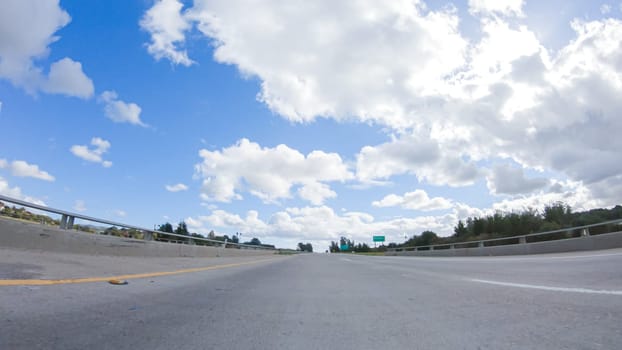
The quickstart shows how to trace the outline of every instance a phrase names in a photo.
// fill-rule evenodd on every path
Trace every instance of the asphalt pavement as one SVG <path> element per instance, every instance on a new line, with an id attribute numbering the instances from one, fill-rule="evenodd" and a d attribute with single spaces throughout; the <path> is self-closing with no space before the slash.
<path id="1" fill-rule="evenodd" d="M 166 260 L 155 266 L 162 272 L 209 263 L 209 270 L 143 278 L 130 278 L 127 285 L 114 285 L 104 282 L 41 285 L 0 286 L 0 349 L 406 349 L 622 349 L 622 250 L 603 251 L 529 256 L 460 258 L 383 257 L 342 254 L 310 254 L 287 257 L 261 257 L 243 260 L 195 260 L 182 263 Z M 4 264 L 5 278 L 47 278 L 51 276 L 7 275 L 21 268 Z M 63 269 L 55 268 L 53 278 L 58 278 Z M 140 266 L 127 272 L 135 273 L 146 267 Z M 85 277 L 87 269 L 82 268 L 78 277 Z M 66 273 L 71 274 L 71 264 L 65 264 Z M 95 274 L 101 275 L 107 271 L 97 270 Z M 4 267 L 0 257 L 0 273 Z"/>

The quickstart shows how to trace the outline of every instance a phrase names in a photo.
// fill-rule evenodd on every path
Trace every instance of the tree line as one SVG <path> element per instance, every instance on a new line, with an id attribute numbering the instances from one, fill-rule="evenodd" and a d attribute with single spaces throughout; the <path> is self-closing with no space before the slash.
<path id="1" fill-rule="evenodd" d="M 415 235 L 400 244 L 391 243 L 388 247 L 424 246 L 438 244 L 446 244 L 517 236 L 540 232 L 545 232 L 574 227 L 589 225 L 612 220 L 622 219 L 622 206 L 618 205 L 611 209 L 594 209 L 575 213 L 570 206 L 562 202 L 556 202 L 544 207 L 543 212 L 531 208 L 523 211 L 506 213 L 499 211 L 493 214 L 482 217 L 468 217 L 465 221 L 459 220 L 454 229 L 454 233 L 449 237 L 439 237 L 434 231 L 424 231 L 419 235 Z M 616 229 L 613 227 L 599 226 L 590 229 L 592 234 L 596 234 L 610 232 Z M 563 238 L 572 233 L 560 232 L 557 238 Z"/>
<path id="2" fill-rule="evenodd" d="M 454 227 L 453 234 L 448 237 L 439 237 L 437 233 L 427 230 L 418 235 L 414 235 L 401 243 L 390 243 L 386 246 L 383 245 L 377 248 L 370 247 L 364 243 L 355 244 L 354 241 L 342 236 L 338 241 L 332 241 L 329 247 L 330 252 L 381 252 L 389 248 L 420 246 L 426 246 L 438 244 L 447 244 L 517 236 L 541 232 L 545 232 L 574 227 L 595 224 L 611 220 L 622 219 L 622 206 L 618 205 L 610 209 L 601 208 L 578 212 L 574 212 L 570 206 L 562 202 L 556 202 L 545 206 L 542 211 L 530 208 L 519 212 L 504 212 L 498 211 L 493 214 L 481 217 L 469 217 L 464 220 L 459 220 Z M 604 225 L 590 228 L 590 234 L 598 234 L 619 230 L 619 224 L 618 227 Z M 560 232 L 556 238 L 562 238 L 571 236 L 572 232 Z M 340 249 L 346 245 L 348 249 Z M 540 239 L 534 237 L 534 241 Z"/>

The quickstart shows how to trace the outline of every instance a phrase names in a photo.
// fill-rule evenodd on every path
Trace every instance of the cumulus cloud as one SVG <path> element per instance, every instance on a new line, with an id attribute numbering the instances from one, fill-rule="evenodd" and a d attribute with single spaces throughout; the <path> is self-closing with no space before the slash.
<path id="1" fill-rule="evenodd" d="M 179 46 L 183 46 L 185 39 L 185 34 L 191 27 L 191 22 L 181 12 L 183 5 L 179 0 L 158 0 L 144 15 L 140 22 L 141 28 L 151 34 L 151 42 L 147 45 L 148 52 L 158 60 L 165 58 L 176 64 L 188 66 L 194 62 L 188 57 L 186 50 L 182 50 Z"/>
<path id="2" fill-rule="evenodd" d="M 94 86 L 92 80 L 86 76 L 82 70 L 82 64 L 67 57 L 55 62 L 51 65 L 48 79 L 44 84 L 42 88 L 45 92 L 62 94 L 84 98 L 88 98 L 92 96 L 94 92 Z"/>
<path id="3" fill-rule="evenodd" d="M 342 182 L 353 178 L 353 174 L 348 169 L 338 154 L 319 151 L 310 152 L 306 156 L 298 151 L 282 144 L 273 148 L 263 147 L 246 139 L 241 139 L 236 144 L 218 151 L 200 150 L 199 155 L 203 160 L 195 166 L 195 176 L 202 178 L 202 196 L 203 200 L 227 202 L 242 198 L 241 192 L 246 191 L 266 202 L 273 202 L 280 199 L 291 198 L 291 187 L 296 186 L 302 186 L 298 193 L 301 198 L 317 203 L 336 195 L 324 182 L 338 181 Z"/>
<path id="4" fill-rule="evenodd" d="M 459 153 L 454 155 L 441 152 L 438 142 L 423 136 L 409 135 L 375 146 L 364 146 L 356 157 L 356 177 L 363 182 L 388 179 L 394 175 L 407 174 L 412 174 L 417 176 L 420 182 L 425 182 L 436 185 L 463 186 L 473 184 L 481 175 L 475 164 L 461 157 Z"/>
<path id="5" fill-rule="evenodd" d="M 19 160 L 14 161 L 9 164 L 6 160 L 0 158 L 0 168 L 9 168 L 13 176 L 22 177 L 30 177 L 42 180 L 49 181 L 55 181 L 55 177 L 51 175 L 47 172 L 39 169 L 38 165 L 26 163 L 25 161 Z"/>
<path id="6" fill-rule="evenodd" d="M 453 204 L 451 200 L 441 197 L 436 197 L 430 198 L 424 190 L 418 189 L 414 191 L 406 193 L 402 196 L 394 194 L 387 195 L 381 200 L 372 202 L 372 205 L 376 207 L 394 207 L 398 206 L 405 209 L 428 211 L 452 208 Z"/>
<path id="7" fill-rule="evenodd" d="M 560 182 L 556 182 L 554 186 L 557 187 L 555 191 L 541 191 L 537 193 L 519 196 L 509 199 L 505 199 L 500 202 L 494 203 L 492 207 L 493 210 L 499 210 L 504 212 L 519 211 L 523 211 L 529 209 L 534 209 L 542 212 L 545 206 L 558 202 L 562 202 L 571 206 L 574 211 L 580 211 L 603 207 L 603 201 L 595 197 L 590 190 L 586 186 L 579 182 L 569 181 L 564 181 Z"/>
<path id="8" fill-rule="evenodd" d="M 315 205 L 319 205 L 323 204 L 326 199 L 337 197 L 337 193 L 335 191 L 331 190 L 329 186 L 325 184 L 317 182 L 311 182 L 304 185 L 298 189 L 298 193 L 301 198 L 307 200 Z"/>
<path id="9" fill-rule="evenodd" d="M 128 123 L 145 127 L 148 126 L 140 120 L 141 109 L 136 103 L 127 103 L 118 99 L 118 94 L 114 91 L 104 91 L 100 96 L 100 101 L 105 104 L 104 110 L 105 116 L 117 123 Z"/>
<path id="10" fill-rule="evenodd" d="M 549 180 L 544 178 L 536 178 L 530 179 L 526 178 L 523 169 L 504 165 L 496 165 L 487 179 L 487 185 L 492 194 L 505 194 L 509 195 L 524 194 L 530 193 L 543 188 L 549 184 Z"/>
<path id="11" fill-rule="evenodd" d="M 192 218 L 193 228 L 198 231 L 208 232 L 212 229 L 219 229 L 228 231 L 243 232 L 246 237 L 256 236 L 272 240 L 286 241 L 291 240 L 299 240 L 310 241 L 321 246 L 328 246 L 329 240 L 337 240 L 341 235 L 352 238 L 357 241 L 370 242 L 373 234 L 385 234 L 390 241 L 399 241 L 403 239 L 404 232 L 411 235 L 430 229 L 440 233 L 450 230 L 453 224 L 454 214 L 436 217 L 424 216 L 413 218 L 400 218 L 383 221 L 377 221 L 371 214 L 360 212 L 344 212 L 340 214 L 334 212 L 332 208 L 325 206 L 299 208 L 295 207 L 276 212 L 266 219 L 262 219 L 257 211 L 248 211 L 244 217 L 222 210 L 215 210 L 209 215 Z"/>
<path id="12" fill-rule="evenodd" d="M 36 198 L 23 194 L 20 187 L 11 187 L 8 182 L 8 181 L 1 177 L 0 178 L 0 194 L 17 199 L 23 200 L 29 202 L 36 204 L 46 206 L 45 202 L 40 199 Z"/>
<path id="13" fill-rule="evenodd" d="M 524 4 L 524 0 L 469 0 L 468 3 L 469 7 L 469 11 L 473 14 L 484 14 L 486 15 L 495 14 L 507 16 L 523 16 L 522 8 Z"/>
<path id="14" fill-rule="evenodd" d="M 622 119 L 618 117 L 622 106 L 622 69 L 620 65 L 622 21 L 613 17 L 593 21 L 575 20 L 569 24 L 575 35 L 560 49 L 547 48 L 522 18 L 524 0 L 471 0 L 468 5 L 479 21 L 481 30 L 477 37 L 467 38 L 460 31 L 458 13 L 454 7 L 431 11 L 424 2 L 400 1 L 380 4 L 374 1 L 300 2 L 293 6 L 276 1 L 264 1 L 250 4 L 244 1 L 197 0 L 185 10 L 175 9 L 212 43 L 215 61 L 235 66 L 244 76 L 255 77 L 261 82 L 258 98 L 276 113 L 291 121 L 307 122 L 319 117 L 379 124 L 392 136 L 391 141 L 362 148 L 356 159 L 356 177 L 363 182 L 389 181 L 394 175 L 409 174 L 428 184 L 460 186 L 472 184 L 484 174 L 478 162 L 512 161 L 524 168 L 556 172 L 573 181 L 580 182 L 608 206 L 620 201 L 606 187 L 622 188 L 622 163 L 617 161 L 622 142 L 617 131 L 622 129 Z M 241 195 L 234 189 L 245 185 L 214 178 L 208 181 L 222 181 L 223 197 L 231 199 Z"/>
<path id="15" fill-rule="evenodd" d="M 488 208 L 476 208 L 460 202 L 452 202 L 447 213 L 433 216 L 419 216 L 415 218 L 386 218 L 379 220 L 369 213 L 343 210 L 339 214 L 327 206 L 299 207 L 290 207 L 262 218 L 258 211 L 250 210 L 243 216 L 223 210 L 214 210 L 208 215 L 188 218 L 184 221 L 192 223 L 192 230 L 199 233 L 205 233 L 214 230 L 222 232 L 243 232 L 246 237 L 261 237 L 261 241 L 269 241 L 283 247 L 295 247 L 301 240 L 310 242 L 317 248 L 323 249 L 342 235 L 358 242 L 370 242 L 373 235 L 385 235 L 388 242 L 402 242 L 405 235 L 409 237 L 430 229 L 443 237 L 453 234 L 453 229 L 459 220 L 464 220 L 469 217 L 482 217 L 499 212 L 518 212 L 526 210 L 537 210 L 541 212 L 545 206 L 560 201 L 567 203 L 577 211 L 591 209 L 602 206 L 602 202 L 592 196 L 589 190 L 579 182 L 562 181 L 554 183 L 558 187 L 557 192 L 549 192 L 541 191 L 533 194 L 517 196 L 497 202 Z"/>
<path id="16" fill-rule="evenodd" d="M 22 88 L 31 93 L 41 90 L 45 92 L 62 94 L 84 98 L 92 97 L 94 89 L 92 82 L 83 71 L 80 63 L 66 57 L 51 64 L 47 77 L 43 68 L 37 61 L 48 56 L 50 50 L 49 46 L 60 38 L 54 34 L 70 22 L 70 17 L 59 5 L 59 0 L 8 0 L 3 2 L 0 14 L 0 43 L 0 77 L 9 80 L 14 85 Z"/>
<path id="17" fill-rule="evenodd" d="M 107 153 L 111 145 L 109 141 L 103 139 L 98 137 L 93 137 L 91 141 L 92 148 L 90 148 L 86 145 L 73 145 L 70 149 L 71 153 L 78 157 L 90 162 L 100 163 L 102 166 L 107 168 L 112 166 L 112 162 L 102 158 L 105 153 Z"/>
<path id="18" fill-rule="evenodd" d="M 74 204 L 73 209 L 79 212 L 83 212 L 87 210 L 86 204 L 84 200 L 76 200 Z"/>
<path id="19" fill-rule="evenodd" d="M 188 186 L 182 183 L 177 183 L 179 184 L 171 185 L 166 185 L 165 188 L 167 191 L 172 192 L 177 192 L 184 191 L 188 190 Z"/>

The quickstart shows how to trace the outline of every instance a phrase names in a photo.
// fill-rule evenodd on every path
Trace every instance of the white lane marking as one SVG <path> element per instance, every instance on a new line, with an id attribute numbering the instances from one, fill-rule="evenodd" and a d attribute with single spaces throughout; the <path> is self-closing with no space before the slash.
<path id="1" fill-rule="evenodd" d="M 615 256 L 622 255 L 622 253 L 612 253 L 608 254 L 598 254 L 586 255 L 566 256 L 554 256 L 548 258 L 555 259 L 568 259 L 587 258 L 600 257 Z"/>
<path id="2" fill-rule="evenodd" d="M 469 279 L 470 281 L 488 284 L 504 286 L 520 288 L 534 289 L 551 291 L 562 292 L 583 293 L 594 294 L 617 295 L 622 296 L 622 291 L 610 290 L 598 290 L 582 288 L 574 288 L 556 287 L 536 285 L 503 282 L 487 280 L 475 279 Z"/>
<path id="3" fill-rule="evenodd" d="M 387 260 L 395 259 L 408 260 L 431 261 L 439 261 L 458 262 L 462 261 L 473 262 L 505 262 L 528 261 L 533 261 L 555 259 L 571 259 L 594 258 L 617 256 L 622 255 L 622 252 L 618 253 L 593 254 L 587 255 L 567 255 L 553 256 L 546 254 L 542 254 L 542 256 L 533 255 L 515 256 L 483 256 L 461 257 L 446 257 L 424 256 L 387 256 L 373 257 L 379 259 L 385 258 Z"/>
<path id="4" fill-rule="evenodd" d="M 341 258 L 342 261 L 345 261 L 352 262 L 352 260 L 347 258 Z"/>

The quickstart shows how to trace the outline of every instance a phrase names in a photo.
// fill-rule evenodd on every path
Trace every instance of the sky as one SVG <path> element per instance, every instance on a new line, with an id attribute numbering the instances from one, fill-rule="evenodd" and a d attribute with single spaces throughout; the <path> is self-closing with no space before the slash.
<path id="1" fill-rule="evenodd" d="M 240 234 L 243 241 L 253 238 L 285 248 L 295 248 L 298 242 L 310 242 L 320 251 L 341 236 L 371 245 L 373 235 L 385 235 L 388 242 L 398 242 L 428 229 L 447 237 L 460 219 L 494 213 L 538 209 L 561 200 L 576 210 L 615 206 L 622 200 L 622 2 L 498 0 L 438 1 L 396 0 L 291 1 L 213 0 L 98 0 L 94 1 L 4 0 L 0 6 L 0 194 L 53 207 L 149 228 L 167 222 L 185 221 L 194 233 Z"/>

